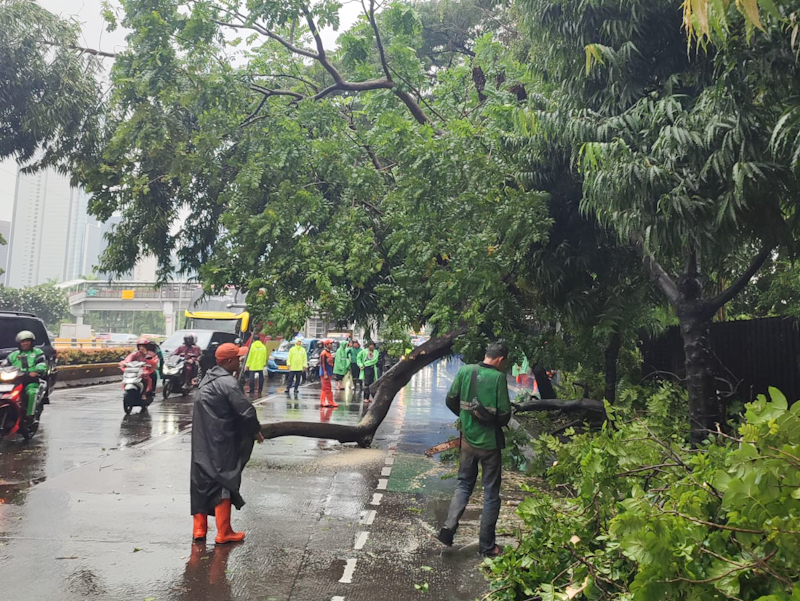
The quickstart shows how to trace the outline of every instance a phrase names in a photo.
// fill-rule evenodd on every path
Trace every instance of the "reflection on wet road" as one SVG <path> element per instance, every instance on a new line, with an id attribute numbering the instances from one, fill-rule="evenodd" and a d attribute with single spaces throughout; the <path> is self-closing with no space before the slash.
<path id="1" fill-rule="evenodd" d="M 369 450 L 332 441 L 289 437 L 272 440 L 256 447 L 244 475 L 242 492 L 248 504 L 233 516 L 234 527 L 248 532 L 244 544 L 216 547 L 212 517 L 208 545 L 192 544 L 188 495 L 192 397 L 158 398 L 148 411 L 124 416 L 118 385 L 58 391 L 45 412 L 40 432 L 32 442 L 0 441 L 0 583 L 15 599 L 182 600 L 235 600 L 419 599 L 414 583 L 429 582 L 428 599 L 468 599 L 477 597 L 483 588 L 473 547 L 444 551 L 432 538 L 454 484 L 446 468 L 422 456 L 422 451 L 455 433 L 443 399 L 457 366 L 443 362 L 421 371 L 399 395 Z M 263 397 L 255 401 L 261 421 L 294 420 L 356 423 L 366 409 L 360 399 L 340 393 L 336 409 L 319 408 L 319 387 L 303 386 L 298 396 L 286 395 L 281 381 L 268 381 Z"/>

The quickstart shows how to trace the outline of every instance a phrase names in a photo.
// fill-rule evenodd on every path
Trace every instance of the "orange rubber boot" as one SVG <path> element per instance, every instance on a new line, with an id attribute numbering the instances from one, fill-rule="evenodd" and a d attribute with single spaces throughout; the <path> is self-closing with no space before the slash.
<path id="1" fill-rule="evenodd" d="M 206 539 L 208 523 L 208 516 L 205 514 L 194 514 L 193 519 L 194 517 L 193 539 L 196 541 L 204 540 Z"/>
<path id="2" fill-rule="evenodd" d="M 215 508 L 215 514 L 217 530 L 217 535 L 214 542 L 221 544 L 242 541 L 245 537 L 245 532 L 234 532 L 231 526 L 231 503 L 230 499 L 224 499 Z"/>

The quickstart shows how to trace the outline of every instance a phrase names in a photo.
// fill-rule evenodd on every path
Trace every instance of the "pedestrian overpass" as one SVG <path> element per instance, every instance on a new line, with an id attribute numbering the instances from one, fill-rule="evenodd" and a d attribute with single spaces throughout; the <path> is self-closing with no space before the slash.
<path id="1" fill-rule="evenodd" d="M 192 295 L 202 288 L 200 284 L 184 282 L 167 283 L 159 285 L 155 282 L 141 281 L 117 281 L 73 280 L 56 285 L 67 292 L 71 314 L 75 317 L 76 323 L 81 324 L 87 311 L 115 311 L 134 312 L 161 311 L 165 317 L 167 337 L 175 331 L 176 317 L 189 307 Z"/>

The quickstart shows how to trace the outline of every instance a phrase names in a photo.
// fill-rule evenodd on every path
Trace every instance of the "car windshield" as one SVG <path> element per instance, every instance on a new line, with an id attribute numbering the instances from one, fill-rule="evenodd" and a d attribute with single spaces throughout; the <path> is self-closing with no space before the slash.
<path id="1" fill-rule="evenodd" d="M 283 340 L 285 341 L 281 342 L 279 346 L 277 347 L 276 352 L 287 352 L 290 350 L 294 343 L 293 341 Z"/>
<path id="2" fill-rule="evenodd" d="M 200 330 L 201 331 L 187 330 L 178 330 L 166 339 L 160 346 L 165 355 L 172 352 L 184 343 L 184 336 L 193 333 L 197 340 L 196 344 L 202 349 L 204 350 L 208 348 L 213 332 Z"/>
<path id="3" fill-rule="evenodd" d="M 29 317 L 19 316 L 5 316 L 0 318 L 0 348 L 8 349 L 17 347 L 16 336 L 20 331 L 27 330 L 31 331 L 35 337 L 35 345 L 42 346 L 49 342 L 46 331 L 41 321 Z"/>

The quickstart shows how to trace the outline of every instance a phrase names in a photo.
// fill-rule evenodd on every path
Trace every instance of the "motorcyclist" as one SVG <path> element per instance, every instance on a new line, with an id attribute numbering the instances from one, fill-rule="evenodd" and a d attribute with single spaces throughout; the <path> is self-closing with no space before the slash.
<path id="1" fill-rule="evenodd" d="M 125 359 L 120 362 L 120 367 L 124 370 L 128 363 L 139 361 L 144 362 L 152 368 L 148 378 L 149 382 L 147 392 L 150 395 L 154 395 L 157 382 L 157 377 L 156 370 L 158 369 L 159 361 L 158 357 L 151 346 L 150 341 L 146 338 L 142 337 L 137 340 L 137 350 L 129 354 Z"/>
<path id="2" fill-rule="evenodd" d="M 12 352 L 2 364 L 14 367 L 25 374 L 24 378 L 27 382 L 25 388 L 27 399 L 26 415 L 33 415 L 35 408 L 36 397 L 40 384 L 40 379 L 46 375 L 48 368 L 45 354 L 42 349 L 34 346 L 36 336 L 28 330 L 22 330 L 16 336 L 18 350 Z"/>
<path id="3" fill-rule="evenodd" d="M 200 348 L 196 343 L 197 339 L 193 333 L 188 333 L 183 337 L 184 343 L 175 350 L 173 354 L 181 357 L 186 360 L 186 366 L 184 370 L 184 385 L 190 384 L 197 374 L 197 365 L 202 352 Z"/>

